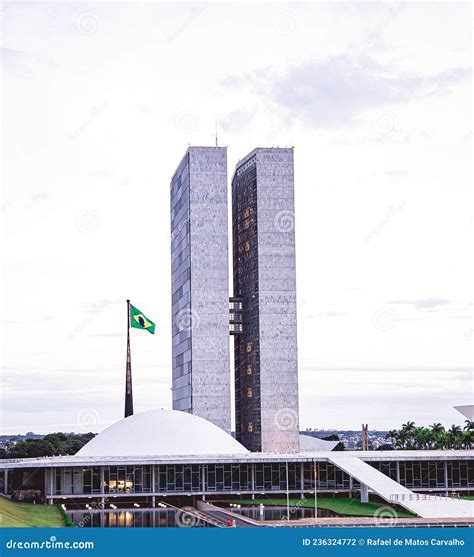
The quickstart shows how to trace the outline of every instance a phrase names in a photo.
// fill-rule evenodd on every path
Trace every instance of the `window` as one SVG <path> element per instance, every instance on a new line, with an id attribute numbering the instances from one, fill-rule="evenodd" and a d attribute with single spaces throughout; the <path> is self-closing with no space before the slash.
<path id="1" fill-rule="evenodd" d="M 252 366 L 250 365 L 248 365 L 246 371 L 247 375 L 252 375 Z"/>
<path id="2" fill-rule="evenodd" d="M 248 425 L 247 429 L 249 433 L 252 433 L 253 431 L 253 422 L 249 422 Z"/>
<path id="3" fill-rule="evenodd" d="M 249 352 L 253 351 L 252 350 L 252 342 L 248 342 L 246 347 L 246 351 Z"/>
<path id="4" fill-rule="evenodd" d="M 247 241 L 245 243 L 245 251 L 249 251 L 250 249 L 250 243 L 251 242 Z"/>
<path id="5" fill-rule="evenodd" d="M 253 391 L 251 387 L 247 388 L 247 396 L 248 398 L 252 398 L 253 394 Z"/>

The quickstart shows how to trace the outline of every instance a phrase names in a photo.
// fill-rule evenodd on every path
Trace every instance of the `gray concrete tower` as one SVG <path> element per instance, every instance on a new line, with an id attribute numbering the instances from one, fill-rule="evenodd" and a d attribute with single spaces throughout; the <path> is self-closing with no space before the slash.
<path id="1" fill-rule="evenodd" d="M 171 180 L 171 253 L 172 275 L 172 359 L 173 409 L 186 411 L 207 419 L 228 432 L 231 428 L 230 391 L 228 250 L 227 153 L 224 147 L 189 147 Z"/>
<path id="2" fill-rule="evenodd" d="M 257 148 L 237 164 L 232 181 L 232 201 L 234 300 L 241 308 L 242 332 L 234 335 L 236 418 L 236 438 L 252 451 L 291 452 L 299 449 L 297 338 L 294 209 L 294 177 L 293 148 Z"/>

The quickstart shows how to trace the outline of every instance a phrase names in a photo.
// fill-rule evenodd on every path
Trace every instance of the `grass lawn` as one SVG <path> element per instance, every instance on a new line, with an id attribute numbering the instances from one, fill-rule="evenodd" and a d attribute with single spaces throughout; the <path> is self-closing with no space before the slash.
<path id="1" fill-rule="evenodd" d="M 462 496 L 459 498 L 469 500 L 474 500 L 474 496 L 472 495 L 468 496 Z"/>
<path id="2" fill-rule="evenodd" d="M 339 514 L 347 516 L 362 516 L 369 517 L 374 516 L 377 510 L 383 507 L 390 507 L 389 503 L 385 504 L 372 502 L 366 503 L 361 503 L 358 499 L 340 498 L 318 498 L 317 503 L 317 508 L 331 510 Z M 242 505 L 258 505 L 262 503 L 267 506 L 287 506 L 287 499 L 256 499 L 254 500 L 235 500 L 234 503 L 239 503 Z M 310 508 L 314 508 L 314 500 L 309 498 L 304 500 L 298 499 L 290 499 L 290 506 Z M 403 510 L 394 510 L 397 516 L 401 518 L 409 518 L 415 516 L 407 511 Z"/>
<path id="3" fill-rule="evenodd" d="M 0 496 L 0 527 L 64 527 L 64 520 L 58 507 L 54 505 L 49 505 L 15 502 Z"/>

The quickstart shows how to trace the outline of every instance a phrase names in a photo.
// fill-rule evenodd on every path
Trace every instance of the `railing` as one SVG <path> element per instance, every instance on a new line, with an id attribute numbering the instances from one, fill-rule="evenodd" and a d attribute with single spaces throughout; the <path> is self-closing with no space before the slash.
<path id="1" fill-rule="evenodd" d="M 426 501 L 445 500 L 446 498 L 455 499 L 459 499 L 460 497 L 459 493 L 449 493 L 446 495 L 433 495 L 427 494 L 407 493 L 409 494 L 404 493 L 402 494 L 390 494 L 390 501 Z"/>

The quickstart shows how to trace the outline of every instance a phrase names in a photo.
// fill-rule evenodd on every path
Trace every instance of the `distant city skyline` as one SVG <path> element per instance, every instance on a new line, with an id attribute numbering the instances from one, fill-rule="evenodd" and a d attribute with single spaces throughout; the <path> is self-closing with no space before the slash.
<path id="1" fill-rule="evenodd" d="M 129 298 L 157 321 L 154 338 L 131 331 L 135 412 L 172 407 L 171 367 L 169 183 L 179 158 L 189 145 L 215 145 L 216 120 L 219 146 L 228 146 L 228 177 L 240 157 L 256 146 L 295 147 L 295 215 L 300 405 L 300 430 L 311 427 L 357 430 L 363 422 L 371 429 L 392 429 L 410 419 L 423 426 L 438 421 L 446 426 L 463 421 L 453 407 L 472 403 L 472 224 L 472 21 L 469 3 L 277 3 L 252 5 L 252 14 L 228 4 L 5 3 L 2 7 L 3 24 L 2 79 L 4 117 L 2 225 L 5 239 L 2 252 L 2 390 L 0 432 L 99 431 L 122 417 L 126 348 L 125 300 Z"/>

